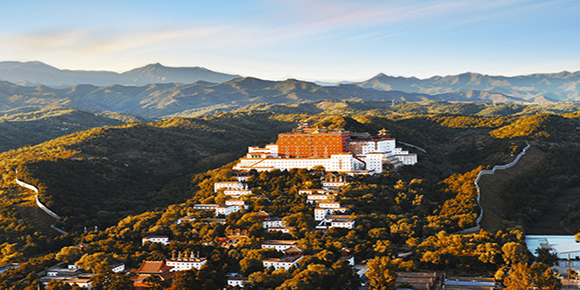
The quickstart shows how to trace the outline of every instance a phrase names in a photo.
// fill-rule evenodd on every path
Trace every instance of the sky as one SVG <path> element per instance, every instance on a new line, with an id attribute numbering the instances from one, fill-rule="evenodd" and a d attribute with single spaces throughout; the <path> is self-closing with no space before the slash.
<path id="1" fill-rule="evenodd" d="M 426 78 L 437 75 L 452 75 L 467 72 L 507 76 L 580 70 L 580 0 L 549 1 L 513 0 L 462 0 L 436 1 L 420 0 L 292 1 L 263 0 L 165 1 L 53 0 L 49 1 L 3 0 L 0 6 L 0 61 L 41 61 L 61 69 L 106 70 L 121 72 L 153 63 L 176 67 L 199 66 L 216 71 L 273 80 L 292 78 L 313 81 L 359 81 L 368 79 L 380 73 L 397 76 Z"/>

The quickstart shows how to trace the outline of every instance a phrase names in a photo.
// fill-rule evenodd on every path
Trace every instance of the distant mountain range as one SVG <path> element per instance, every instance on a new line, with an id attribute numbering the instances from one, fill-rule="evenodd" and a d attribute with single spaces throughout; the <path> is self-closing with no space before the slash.
<path id="1" fill-rule="evenodd" d="M 396 90 L 412 93 L 435 94 L 440 94 L 452 92 L 476 90 L 484 91 L 495 94 L 502 94 L 532 102 L 580 101 L 580 71 L 572 73 L 564 71 L 560 73 L 546 74 L 536 74 L 511 77 L 482 75 L 477 73 L 467 73 L 443 77 L 437 76 L 426 79 L 420 79 L 413 77 L 409 78 L 388 76 L 382 73 L 366 81 L 354 83 L 364 88 L 370 88 L 387 91 Z"/>
<path id="2" fill-rule="evenodd" d="M 249 105 L 261 103 L 277 104 L 282 103 L 295 103 L 324 100 L 351 100 L 412 102 L 432 100 L 499 102 L 520 102 L 524 100 L 497 93 L 492 93 L 485 91 L 468 91 L 433 95 L 395 91 L 383 91 L 346 84 L 334 86 L 320 86 L 313 83 L 291 79 L 283 81 L 267 81 L 255 78 L 239 78 L 218 84 L 202 81 L 186 84 L 177 83 L 165 84 L 151 84 L 143 86 L 130 86 L 112 85 L 106 86 L 80 85 L 59 89 L 39 85 L 35 87 L 20 86 L 0 80 L 0 111 L 26 106 L 59 105 L 85 110 L 122 112 L 149 118 L 159 118 L 175 116 L 196 116 L 223 111 L 230 111 Z"/>
<path id="3" fill-rule="evenodd" d="M 121 73 L 107 71 L 62 70 L 38 61 L 28 62 L 20 62 L 9 61 L 5 62 L 0 62 L 0 80 L 8 81 L 16 84 L 29 86 L 42 85 L 53 87 L 66 87 L 81 84 L 89 84 L 98 86 L 115 85 L 113 84 L 126 85 L 134 85 L 139 86 L 158 83 L 190 83 L 198 81 L 205 81 L 215 83 L 221 83 L 236 78 L 240 78 L 240 75 L 233 75 L 216 72 L 200 67 L 166 67 L 158 63 L 145 66 Z"/>
<path id="4" fill-rule="evenodd" d="M 442 77 L 438 76 L 426 79 L 395 77 L 380 74 L 364 82 L 352 83 L 342 83 L 331 86 L 324 86 L 309 82 L 291 79 L 283 81 L 270 81 L 215 72 L 201 67 L 166 67 L 159 64 L 153 64 L 125 72 L 61 70 L 41 62 L 0 62 L 0 112 L 26 106 L 58 105 L 84 110 L 123 112 L 148 118 L 160 118 L 176 116 L 196 116 L 223 111 L 230 111 L 260 103 L 273 104 L 309 102 L 324 100 L 353 100 L 415 102 L 429 100 L 441 100 L 457 102 L 485 102 L 508 103 L 525 102 L 544 103 L 566 101 L 580 101 L 580 73 L 537 74 L 513 77 L 493 76 L 471 73 Z"/>

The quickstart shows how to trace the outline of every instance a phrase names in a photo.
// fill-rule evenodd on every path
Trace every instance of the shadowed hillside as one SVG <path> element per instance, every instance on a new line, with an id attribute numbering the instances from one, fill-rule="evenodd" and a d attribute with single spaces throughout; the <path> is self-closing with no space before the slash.
<path id="1" fill-rule="evenodd" d="M 146 121 L 144 118 L 134 116 L 126 114 L 109 112 L 91 112 L 83 111 L 62 107 L 23 107 L 21 108 L 0 112 L 0 134 L 2 137 L 0 140 L 0 152 L 25 146 L 34 145 L 65 135 L 97 127 L 108 126 L 118 126 L 130 122 Z"/>

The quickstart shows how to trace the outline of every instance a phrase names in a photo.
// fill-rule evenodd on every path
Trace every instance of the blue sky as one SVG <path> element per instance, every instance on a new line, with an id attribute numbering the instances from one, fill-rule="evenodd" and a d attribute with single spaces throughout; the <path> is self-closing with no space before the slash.
<path id="1" fill-rule="evenodd" d="M 389 75 L 426 78 L 435 75 L 451 75 L 469 71 L 493 75 L 512 75 L 580 70 L 580 1 L 468 0 L 440 1 L 377 1 L 369 0 L 347 1 L 219 1 L 54 1 L 23 1 L 3 1 L 0 10 L 0 60 L 32 61 L 39 60 L 62 69 L 110 70 L 121 72 L 155 62 L 168 66 L 199 66 L 218 71 L 275 80 L 288 78 L 329 81 L 368 79 L 381 72 Z"/>

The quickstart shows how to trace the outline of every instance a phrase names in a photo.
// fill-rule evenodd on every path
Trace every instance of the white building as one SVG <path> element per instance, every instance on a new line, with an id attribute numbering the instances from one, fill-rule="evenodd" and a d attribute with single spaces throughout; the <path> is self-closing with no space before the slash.
<path id="1" fill-rule="evenodd" d="M 327 209 L 323 208 L 315 208 L 314 211 L 314 220 L 316 221 L 320 221 L 324 219 L 324 218 L 327 214 Z"/>
<path id="2" fill-rule="evenodd" d="M 52 280 L 57 280 L 67 284 L 72 285 L 76 284 L 90 289 L 91 285 L 90 278 L 96 274 L 83 273 L 79 268 L 72 265 L 73 267 L 62 268 L 58 266 L 47 270 L 45 277 L 41 277 L 40 280 L 44 286 L 48 285 Z"/>
<path id="3" fill-rule="evenodd" d="M 273 217 L 263 221 L 263 228 L 267 228 L 266 229 L 273 227 L 285 227 L 287 223 L 280 218 L 278 217 Z"/>
<path id="4" fill-rule="evenodd" d="M 144 245 L 147 243 L 160 243 L 164 245 L 168 245 L 170 243 L 169 238 L 168 236 L 150 236 L 142 238 L 142 245 Z"/>
<path id="5" fill-rule="evenodd" d="M 238 286 L 243 288 L 245 284 L 249 282 L 249 278 L 247 277 L 228 277 L 227 281 L 228 285 L 229 286 L 234 287 Z"/>
<path id="6" fill-rule="evenodd" d="M 267 228 L 268 233 L 269 232 L 273 232 L 278 231 L 284 233 L 289 233 L 295 228 L 293 227 L 271 227 Z"/>
<path id="7" fill-rule="evenodd" d="M 322 203 L 318 203 L 318 207 L 314 209 L 314 220 L 317 221 L 322 221 L 326 216 L 335 214 L 336 213 L 343 213 L 349 210 L 347 209 L 349 208 L 341 207 L 339 202 L 320 202 Z"/>
<path id="8" fill-rule="evenodd" d="M 246 188 L 244 189 L 226 189 L 223 191 L 224 195 L 225 195 L 237 198 L 241 196 L 251 194 L 252 192 L 252 191 Z"/>
<path id="9" fill-rule="evenodd" d="M 244 189 L 245 187 L 243 183 L 238 181 L 224 181 L 220 182 L 215 182 L 214 185 L 214 192 L 216 192 L 220 189 L 222 188 L 231 189 Z"/>
<path id="10" fill-rule="evenodd" d="M 125 271 L 125 264 L 123 263 L 116 263 L 118 264 L 110 265 L 109 268 L 110 268 L 112 272 L 116 273 Z"/>
<path id="11" fill-rule="evenodd" d="M 313 204 L 317 202 L 328 201 L 333 199 L 335 195 L 322 194 L 310 194 L 312 195 L 307 195 L 307 200 L 306 202 L 310 204 Z"/>
<path id="12" fill-rule="evenodd" d="M 194 204 L 193 207 L 194 210 L 210 210 L 215 211 L 218 206 L 220 205 L 216 204 Z"/>
<path id="13" fill-rule="evenodd" d="M 353 229 L 355 224 L 355 223 L 353 219 L 332 219 L 331 223 L 330 228 L 336 227 L 338 228 L 342 228 Z"/>
<path id="14" fill-rule="evenodd" d="M 228 205 L 220 205 L 215 208 L 215 212 L 216 216 L 218 215 L 222 215 L 227 216 L 230 214 L 241 210 L 241 208 L 240 206 Z"/>
<path id="15" fill-rule="evenodd" d="M 347 215 L 327 215 L 321 220 L 319 224 L 316 228 L 319 229 L 328 229 L 333 227 L 342 228 L 353 229 L 355 226 L 355 221 L 352 219 Z"/>
<path id="16" fill-rule="evenodd" d="M 347 142 L 347 152 L 330 154 L 330 157 L 314 157 L 306 158 L 282 156 L 278 154 L 278 145 L 274 144 L 267 145 L 265 148 L 253 147 L 249 147 L 247 156 L 232 168 L 238 170 L 248 170 L 267 171 L 275 169 L 282 170 L 289 170 L 295 168 L 314 169 L 312 168 L 322 166 L 328 171 L 343 172 L 349 174 L 375 174 L 383 172 L 383 164 L 390 163 L 397 167 L 401 165 L 412 165 L 417 163 L 417 155 L 396 147 L 396 143 L 395 139 L 389 137 L 385 130 L 381 130 L 378 137 L 372 137 L 366 133 L 360 134 L 351 134 L 350 138 Z M 296 150 L 300 149 L 304 145 L 296 144 Z"/>
<path id="17" fill-rule="evenodd" d="M 248 209 L 249 206 L 246 204 L 244 200 L 235 199 L 225 200 L 225 205 L 232 206 L 237 206 L 244 209 Z"/>
<path id="18" fill-rule="evenodd" d="M 261 247 L 264 249 L 274 249 L 278 251 L 283 251 L 296 246 L 298 241 L 294 240 L 269 240 L 263 242 Z"/>
<path id="19" fill-rule="evenodd" d="M 323 208 L 336 209 L 341 208 L 341 206 L 340 202 L 319 202 L 318 205 L 318 207 Z"/>
<path id="20" fill-rule="evenodd" d="M 184 271 L 194 269 L 200 270 L 203 265 L 207 262 L 207 258 L 196 258 L 192 252 L 189 258 L 186 254 L 182 257 L 181 251 L 176 259 L 174 253 L 172 259 L 166 260 L 166 265 L 173 267 L 170 271 Z"/>
<path id="21" fill-rule="evenodd" d="M 264 268 L 274 267 L 275 271 L 276 270 L 280 268 L 284 268 L 287 270 L 298 262 L 302 257 L 303 256 L 284 256 L 280 258 L 273 258 L 262 260 Z"/>
<path id="22" fill-rule="evenodd" d="M 327 190 L 325 189 L 302 189 L 297 192 L 301 195 L 305 195 L 303 194 L 310 195 L 321 195 L 328 194 Z"/>
<path id="23" fill-rule="evenodd" d="M 239 163 L 235 165 L 233 169 L 240 170 L 248 170 L 267 171 L 275 169 L 282 170 L 288 170 L 296 168 L 313 169 L 314 167 L 323 166 L 328 171 L 333 171 L 357 174 L 370 174 L 382 172 L 382 167 L 376 168 L 365 167 L 365 162 L 359 158 L 355 158 L 352 153 L 337 153 L 339 154 L 334 154 L 329 158 L 276 158 L 272 157 L 260 158 L 252 157 L 253 155 L 249 154 L 244 158 L 241 159 Z"/>

